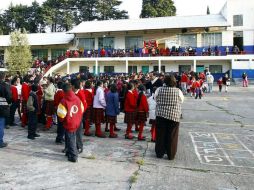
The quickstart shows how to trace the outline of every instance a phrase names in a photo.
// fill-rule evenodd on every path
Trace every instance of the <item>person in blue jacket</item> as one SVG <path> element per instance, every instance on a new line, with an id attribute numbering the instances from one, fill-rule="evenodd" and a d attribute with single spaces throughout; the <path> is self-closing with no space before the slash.
<path id="1" fill-rule="evenodd" d="M 109 138 L 117 138 L 117 134 L 114 132 L 115 126 L 117 122 L 117 114 L 118 116 L 120 112 L 119 105 L 119 96 L 117 91 L 117 87 L 116 84 L 112 84 L 110 87 L 110 93 L 109 91 L 106 95 L 106 118 L 108 123 L 110 123 L 110 133 Z"/>

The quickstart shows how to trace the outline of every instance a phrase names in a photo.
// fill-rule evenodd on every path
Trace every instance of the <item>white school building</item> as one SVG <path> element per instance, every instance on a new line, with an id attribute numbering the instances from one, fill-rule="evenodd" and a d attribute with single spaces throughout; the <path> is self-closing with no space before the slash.
<path id="1" fill-rule="evenodd" d="M 33 44 L 32 34 L 28 34 L 28 38 L 31 39 L 31 45 L 32 51 L 40 56 L 45 56 L 50 60 L 62 54 L 68 49 L 78 49 L 83 51 L 82 56 L 75 58 L 68 58 L 49 69 L 46 75 L 52 75 L 57 73 L 66 74 L 70 74 L 84 71 L 88 71 L 95 74 L 104 73 L 122 73 L 159 71 L 168 72 L 194 71 L 199 72 L 207 68 L 215 75 L 220 76 L 227 72 L 234 78 L 241 78 L 242 72 L 247 72 L 250 78 L 254 78 L 254 16 L 253 11 L 254 5 L 254 1 L 246 0 L 228 0 L 219 13 L 214 15 L 180 16 L 157 18 L 136 19 L 97 21 L 83 22 L 66 33 L 61 33 L 61 38 L 55 37 L 60 33 L 48 34 L 39 34 L 46 35 Z M 167 55 L 143 55 L 144 42 L 155 41 L 159 49 L 177 47 L 182 47 L 183 53 Z M 0 49 L 3 55 L 8 43 L 8 36 L 0 36 Z M 124 49 L 126 55 L 124 57 L 112 56 L 107 53 Z M 209 56 L 203 53 L 204 49 L 208 49 L 209 45 L 213 50 L 216 47 L 219 54 L 212 54 Z M 196 54 L 187 54 L 183 52 L 189 47 L 196 50 Z M 233 48 L 235 45 L 240 49 L 238 54 L 233 54 Z M 106 55 L 102 57 L 99 55 L 102 49 L 106 50 Z M 90 57 L 91 50 L 95 50 L 99 53 Z M 135 51 L 134 55 L 130 55 L 128 52 Z"/>

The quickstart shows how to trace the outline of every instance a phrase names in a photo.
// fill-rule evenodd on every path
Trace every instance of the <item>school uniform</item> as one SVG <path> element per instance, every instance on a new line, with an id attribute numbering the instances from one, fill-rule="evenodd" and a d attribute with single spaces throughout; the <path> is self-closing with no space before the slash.
<path id="1" fill-rule="evenodd" d="M 82 121 L 80 122 L 80 126 L 76 132 L 77 146 L 77 150 L 78 148 L 79 153 L 83 152 L 83 146 L 82 137 L 83 121 L 84 116 L 83 114 Z M 84 112 L 86 111 L 87 107 L 86 97 L 85 96 L 84 91 L 79 89 L 80 90 L 78 90 L 75 92 L 76 96 L 80 99 L 82 103 L 84 108 Z"/>
<path id="2" fill-rule="evenodd" d="M 84 124 L 85 130 L 84 135 L 89 136 L 91 136 L 90 131 L 90 122 L 91 122 L 93 118 L 92 119 L 93 105 L 93 98 L 94 94 L 92 89 L 85 89 L 83 90 L 85 95 L 87 104 L 87 108 L 84 114 L 84 120 L 85 120 L 83 124 Z"/>
<path id="3" fill-rule="evenodd" d="M 98 88 L 94 97 L 93 104 L 93 121 L 95 125 L 96 129 L 95 135 L 98 137 L 105 138 L 105 135 L 102 133 L 101 128 L 101 123 L 105 123 L 105 117 L 104 115 L 105 111 L 104 111 L 106 107 L 106 103 L 104 91 L 102 87 L 98 87 Z"/>
<path id="4" fill-rule="evenodd" d="M 78 154 L 76 140 L 76 132 L 79 127 L 82 120 L 84 108 L 82 103 L 80 99 L 71 91 L 65 93 L 63 98 L 58 106 L 57 113 L 58 117 L 60 118 L 63 123 L 63 127 L 65 128 L 66 134 L 66 149 L 67 147 L 66 155 L 68 156 L 68 160 L 72 162 L 76 162 L 78 157 Z"/>
<path id="5" fill-rule="evenodd" d="M 119 98 L 118 93 L 114 93 L 110 92 L 106 95 L 106 103 L 107 105 L 105 111 L 106 109 L 106 112 L 107 122 L 110 123 L 110 135 L 109 137 L 113 138 L 118 136 L 114 133 L 115 124 L 117 123 L 117 116 L 120 112 L 119 105 Z"/>
<path id="6" fill-rule="evenodd" d="M 143 133 L 144 125 L 147 120 L 147 116 L 149 109 L 148 105 L 147 98 L 143 93 L 140 97 L 140 94 L 137 100 L 137 122 L 139 125 L 139 129 L 138 140 L 145 140 L 145 137 L 143 137 Z"/>
<path id="7" fill-rule="evenodd" d="M 50 128 L 53 122 L 53 118 L 51 117 L 55 114 L 54 103 L 54 98 L 55 92 L 56 90 L 54 85 L 52 84 L 54 83 L 50 83 L 48 87 L 44 90 L 45 98 L 44 96 L 45 100 L 45 107 L 46 123 L 45 128 L 48 129 Z"/>
<path id="8" fill-rule="evenodd" d="M 133 137 L 131 133 L 131 130 L 132 126 L 136 121 L 136 115 L 137 100 L 135 94 L 130 90 L 129 90 L 126 95 L 124 105 L 125 116 L 124 117 L 124 122 L 127 123 L 127 126 L 125 138 L 130 139 L 134 138 Z"/>
<path id="9" fill-rule="evenodd" d="M 22 85 L 21 89 L 22 105 L 22 117 L 21 119 L 22 123 L 22 127 L 26 127 L 24 126 L 27 125 L 28 118 L 27 117 L 27 103 L 29 96 L 30 92 L 30 88 L 28 84 L 25 81 Z"/>
<path id="10" fill-rule="evenodd" d="M 59 117 L 57 116 L 58 117 L 57 128 L 57 132 L 56 143 L 62 143 L 64 138 L 65 131 L 63 125 L 63 123 Z M 56 94 L 54 96 L 54 105 L 56 111 L 57 109 L 57 108 L 64 96 L 64 93 L 62 89 L 58 89 L 56 92 Z"/>

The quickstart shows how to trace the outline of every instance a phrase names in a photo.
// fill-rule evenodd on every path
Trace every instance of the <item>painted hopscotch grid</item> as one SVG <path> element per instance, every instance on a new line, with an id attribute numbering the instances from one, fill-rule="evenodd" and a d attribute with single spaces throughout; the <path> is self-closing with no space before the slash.
<path id="1" fill-rule="evenodd" d="M 221 133 L 215 133 L 193 132 L 189 132 L 190 136 L 197 156 L 201 164 L 215 165 L 228 166 L 239 167 L 254 168 L 254 135 L 241 135 Z"/>

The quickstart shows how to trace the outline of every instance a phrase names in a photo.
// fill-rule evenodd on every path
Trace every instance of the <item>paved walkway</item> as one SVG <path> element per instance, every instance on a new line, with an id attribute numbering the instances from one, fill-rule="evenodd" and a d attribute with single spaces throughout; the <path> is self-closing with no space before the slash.
<path id="1" fill-rule="evenodd" d="M 54 144 L 55 136 L 55 128 L 48 132 L 40 132 L 41 137 L 34 141 L 26 139 L 27 131 L 19 126 L 6 130 L 5 140 L 9 143 L 8 147 L 0 150 L 0 190 L 19 189 L 29 190 L 48 189 L 60 190 L 67 189 L 95 190 L 99 189 L 108 190 L 123 190 L 127 189 L 142 190 L 154 189 L 159 190 L 195 190 L 200 189 L 213 190 L 252 190 L 254 185 L 254 140 L 254 88 L 230 87 L 229 93 L 218 93 L 206 94 L 203 99 L 197 100 L 187 97 L 183 107 L 183 119 L 181 123 L 177 156 L 173 162 L 165 159 L 156 159 L 154 152 L 154 144 L 150 142 L 149 126 L 145 132 L 148 137 L 146 142 L 141 142 L 134 140 L 130 141 L 124 139 L 125 126 L 122 122 L 123 115 L 119 116 L 119 127 L 122 129 L 117 139 L 101 139 L 94 137 L 84 137 L 84 152 L 80 155 L 78 163 L 74 164 L 67 161 L 62 152 L 63 146 Z"/>

